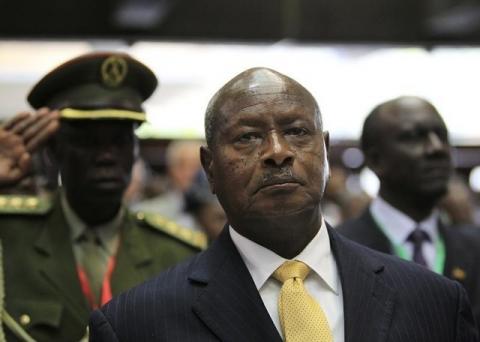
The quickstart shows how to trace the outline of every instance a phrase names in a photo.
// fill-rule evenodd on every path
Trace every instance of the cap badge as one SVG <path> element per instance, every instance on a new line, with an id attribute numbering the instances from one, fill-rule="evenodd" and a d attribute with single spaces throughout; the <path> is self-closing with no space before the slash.
<path id="1" fill-rule="evenodd" d="M 101 66 L 101 73 L 103 84 L 110 87 L 117 87 L 121 85 L 125 78 L 127 74 L 128 70 L 128 66 L 126 61 L 124 58 L 117 56 L 111 56 L 105 60 Z"/>

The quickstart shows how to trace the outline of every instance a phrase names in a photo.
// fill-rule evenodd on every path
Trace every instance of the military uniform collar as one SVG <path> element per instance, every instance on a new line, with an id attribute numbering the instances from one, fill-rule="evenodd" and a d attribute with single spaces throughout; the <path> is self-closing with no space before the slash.
<path id="1" fill-rule="evenodd" d="M 75 212 L 68 202 L 63 188 L 60 192 L 60 201 L 62 209 L 70 230 L 70 237 L 72 244 L 74 244 L 82 240 L 85 236 L 87 229 L 94 232 L 95 236 L 101 241 L 102 245 L 106 248 L 110 255 L 116 254 L 117 244 L 117 238 L 125 212 L 125 208 L 122 206 L 119 211 L 113 219 L 101 225 L 91 226 L 87 225 Z"/>

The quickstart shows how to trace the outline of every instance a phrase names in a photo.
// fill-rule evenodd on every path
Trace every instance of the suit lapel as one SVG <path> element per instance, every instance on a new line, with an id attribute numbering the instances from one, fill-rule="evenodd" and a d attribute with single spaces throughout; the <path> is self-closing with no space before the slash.
<path id="1" fill-rule="evenodd" d="M 365 224 L 362 226 L 363 232 L 359 232 L 368 242 L 367 246 L 375 250 L 385 253 L 389 254 L 393 254 L 392 246 L 386 235 L 384 234 L 382 230 L 375 221 L 373 217 L 370 212 L 369 208 L 367 208 L 362 215 L 360 219 Z"/>
<path id="2" fill-rule="evenodd" d="M 70 241 L 68 226 L 59 205 L 57 205 L 50 216 L 46 221 L 39 236 L 34 246 L 38 256 L 38 265 L 39 271 L 57 294 L 63 304 L 69 307 L 81 324 L 85 324 L 85 321 L 89 314 L 89 309 L 82 293 L 76 270 L 72 247 L 70 243 L 65 243 Z"/>
<path id="3" fill-rule="evenodd" d="M 445 259 L 445 263 L 443 273 L 448 278 L 456 280 L 465 285 L 468 275 L 475 274 L 475 257 L 474 253 L 469 253 L 465 251 L 466 245 L 465 241 L 461 238 L 460 234 L 446 227 L 440 222 L 439 225 L 439 230 L 445 244 L 445 250 L 446 254 Z"/>
<path id="4" fill-rule="evenodd" d="M 122 226 L 120 247 L 116 257 L 116 266 L 111 278 L 112 290 L 114 295 L 118 294 L 146 280 L 152 273 L 153 257 L 145 244 L 139 230 L 135 226 L 128 215 Z"/>
<path id="5" fill-rule="evenodd" d="M 394 292 L 382 282 L 379 275 L 384 271 L 384 266 L 372 258 L 367 257 L 360 248 L 340 236 L 333 229 L 329 228 L 329 233 L 332 249 L 335 256 L 340 275 L 342 286 L 344 306 L 345 338 L 345 342 L 363 341 L 376 342 L 387 341 L 388 331 L 394 308 Z"/>
<path id="6" fill-rule="evenodd" d="M 266 309 L 246 267 L 231 240 L 228 229 L 224 229 L 222 235 L 210 248 L 200 256 L 192 268 L 189 279 L 196 290 L 196 301 L 193 305 L 193 310 L 206 326 L 222 341 L 282 341 Z M 342 286 L 344 304 L 345 342 L 365 341 L 382 342 L 387 340 L 389 327 L 394 309 L 395 296 L 394 291 L 384 284 L 379 275 L 384 271 L 384 266 L 372 258 L 367 257 L 357 246 L 346 240 L 329 228 L 330 239 L 339 270 Z"/>
<path id="7" fill-rule="evenodd" d="M 221 236 L 207 251 L 200 255 L 189 277 L 192 285 L 198 289 L 193 309 L 196 314 L 221 341 L 282 341 L 267 311 L 251 277 L 249 272 L 236 249 L 230 237 L 227 225 Z"/>

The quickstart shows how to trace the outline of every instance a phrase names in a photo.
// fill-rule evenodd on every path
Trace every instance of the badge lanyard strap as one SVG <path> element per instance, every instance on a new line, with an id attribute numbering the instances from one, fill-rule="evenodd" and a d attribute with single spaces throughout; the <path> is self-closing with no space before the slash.
<path id="1" fill-rule="evenodd" d="M 439 234 L 438 237 L 434 243 L 435 249 L 435 256 L 433 268 L 433 271 L 438 274 L 443 274 L 445 262 L 445 244 L 441 236 Z M 374 218 L 375 222 L 381 231 L 388 239 L 393 247 L 394 252 L 396 256 L 400 257 L 400 258 L 408 261 L 412 261 L 412 257 L 408 253 L 406 248 L 400 244 L 393 243 L 391 239 L 382 225 Z"/>
<path id="2" fill-rule="evenodd" d="M 84 269 L 79 265 L 77 265 L 77 273 L 80 283 L 81 288 L 84 295 L 93 310 L 105 304 L 112 299 L 112 295 L 111 282 L 112 276 L 116 266 L 116 260 L 118 249 L 117 245 L 117 249 L 113 255 L 109 259 L 107 265 L 107 269 L 103 279 L 100 298 L 100 305 L 95 302 L 93 294 L 88 278 Z"/>
<path id="3" fill-rule="evenodd" d="M 82 291 L 89 304 L 92 309 L 95 309 L 107 303 L 112 297 L 111 283 L 111 279 L 116 263 L 115 256 L 111 256 L 108 261 L 107 270 L 104 276 L 102 284 L 100 303 L 96 303 L 94 297 L 88 278 L 84 269 L 79 265 L 77 265 L 77 273 Z"/>

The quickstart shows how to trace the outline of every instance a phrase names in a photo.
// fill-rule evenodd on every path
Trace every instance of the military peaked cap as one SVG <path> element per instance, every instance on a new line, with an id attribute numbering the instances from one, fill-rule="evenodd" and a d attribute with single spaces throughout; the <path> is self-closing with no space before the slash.
<path id="1" fill-rule="evenodd" d="M 59 110 L 63 119 L 125 119 L 139 121 L 145 121 L 145 115 L 142 104 L 154 91 L 158 83 L 157 79 L 152 71 L 145 65 L 128 55 L 123 53 L 103 52 L 105 53 L 91 53 L 83 55 L 68 61 L 54 69 L 45 76 L 33 87 L 28 96 L 28 101 L 35 109 L 46 107 Z"/>

